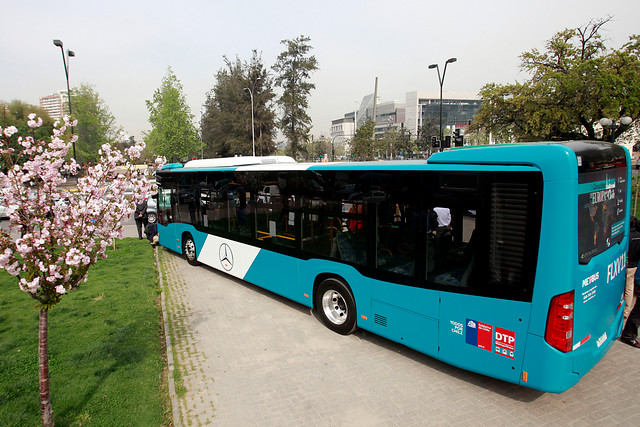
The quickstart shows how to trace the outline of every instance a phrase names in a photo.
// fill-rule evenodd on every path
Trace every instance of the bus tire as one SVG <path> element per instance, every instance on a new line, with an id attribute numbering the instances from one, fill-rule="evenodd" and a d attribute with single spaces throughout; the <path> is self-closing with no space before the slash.
<path id="1" fill-rule="evenodd" d="M 353 332 L 356 328 L 356 308 L 355 301 L 351 292 L 347 285 L 340 280 L 335 278 L 328 278 L 321 282 L 317 289 L 315 305 L 321 319 L 325 326 L 333 331 L 343 335 L 347 335 Z"/>
<path id="2" fill-rule="evenodd" d="M 185 256 L 189 264 L 196 266 L 199 265 L 197 258 L 196 246 L 193 237 L 188 233 L 183 236 L 182 249 L 183 253 Z"/>

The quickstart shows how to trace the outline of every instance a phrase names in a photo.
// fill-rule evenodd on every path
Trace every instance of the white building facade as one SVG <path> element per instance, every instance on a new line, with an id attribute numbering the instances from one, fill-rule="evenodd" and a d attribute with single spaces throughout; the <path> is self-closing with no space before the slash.
<path id="1" fill-rule="evenodd" d="M 49 114 L 52 119 L 57 120 L 61 119 L 64 114 L 68 112 L 68 96 L 66 91 L 60 91 L 54 94 L 46 96 L 40 98 L 40 107 L 46 110 Z"/>
<path id="2" fill-rule="evenodd" d="M 412 138 L 416 138 L 421 127 L 426 120 L 436 120 L 439 126 L 440 114 L 440 98 L 439 93 L 419 91 L 406 92 L 405 101 L 395 101 L 383 102 L 378 99 L 375 108 L 375 135 L 382 135 L 388 128 L 393 127 L 399 130 L 403 129 L 410 134 Z M 459 128 L 468 126 L 481 105 L 481 100 L 475 95 L 462 93 L 444 92 L 442 102 L 442 121 L 443 129 Z M 373 93 L 364 97 L 357 112 L 345 113 L 344 118 L 332 121 L 331 136 L 338 135 L 339 127 L 347 117 L 355 118 L 356 126 L 354 126 L 353 133 L 368 120 L 373 119 Z"/>

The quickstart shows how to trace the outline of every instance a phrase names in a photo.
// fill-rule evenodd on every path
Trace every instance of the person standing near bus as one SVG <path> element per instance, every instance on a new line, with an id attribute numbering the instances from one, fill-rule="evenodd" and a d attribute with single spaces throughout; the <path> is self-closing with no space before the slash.
<path id="1" fill-rule="evenodd" d="M 640 233 L 637 229 L 637 220 L 634 216 L 630 216 L 630 232 L 629 247 L 627 257 L 627 268 L 626 275 L 625 292 L 624 296 L 625 302 L 624 316 L 625 322 L 630 315 L 632 308 L 634 292 L 634 278 L 640 258 Z"/>
<path id="2" fill-rule="evenodd" d="M 139 239 L 142 240 L 142 230 L 146 227 L 147 223 L 147 202 L 146 197 L 143 201 L 137 204 L 135 209 L 134 216 L 135 221 L 137 230 L 138 231 Z"/>
<path id="3" fill-rule="evenodd" d="M 638 302 L 638 298 L 640 295 L 640 286 L 637 281 L 634 284 L 634 292 L 636 296 L 636 301 L 635 305 L 631 311 L 624 327 L 621 334 L 620 341 L 621 341 L 633 347 L 640 348 L 640 344 L 637 340 L 638 334 L 638 330 L 640 326 L 640 305 Z"/>

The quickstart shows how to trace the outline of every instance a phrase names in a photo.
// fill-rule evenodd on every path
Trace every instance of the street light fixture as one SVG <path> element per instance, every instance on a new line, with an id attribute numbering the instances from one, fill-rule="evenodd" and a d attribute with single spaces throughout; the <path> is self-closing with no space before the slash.
<path id="1" fill-rule="evenodd" d="M 57 39 L 53 39 L 53 44 L 61 49 L 62 56 L 66 79 L 67 87 L 68 99 L 69 111 L 69 115 L 72 115 L 72 108 L 70 92 L 69 79 L 69 67 L 68 58 L 75 57 L 75 53 L 68 49 L 66 58 L 62 41 Z M 73 156 L 76 161 L 78 160 L 76 154 L 75 141 L 72 142 L 73 152 Z M 73 136 L 74 131 L 72 124 L 71 130 Z"/>
<path id="2" fill-rule="evenodd" d="M 619 128 L 630 125 L 632 123 L 633 119 L 627 116 L 624 116 L 620 118 L 618 122 L 615 119 L 603 118 L 599 120 L 600 125 L 604 128 L 609 128 L 611 131 L 611 143 L 615 143 L 616 136 L 615 131 Z"/>
<path id="3" fill-rule="evenodd" d="M 247 87 L 243 89 L 249 91 L 251 102 L 251 116 L 252 138 L 252 154 L 255 158 L 256 153 L 255 152 L 255 142 L 254 121 L 254 111 L 253 90 L 251 89 L 255 89 L 255 83 L 259 80 L 261 80 L 261 76 L 255 79 L 251 88 Z"/>
<path id="4" fill-rule="evenodd" d="M 447 67 L 449 63 L 457 62 L 457 58 L 453 57 L 448 59 L 445 63 L 444 68 L 442 75 L 441 76 L 438 64 L 432 64 L 427 67 L 430 69 L 436 68 L 438 73 L 438 77 L 440 88 L 440 111 L 439 115 L 440 129 L 440 140 L 442 145 L 443 138 L 442 111 L 443 85 Z"/>

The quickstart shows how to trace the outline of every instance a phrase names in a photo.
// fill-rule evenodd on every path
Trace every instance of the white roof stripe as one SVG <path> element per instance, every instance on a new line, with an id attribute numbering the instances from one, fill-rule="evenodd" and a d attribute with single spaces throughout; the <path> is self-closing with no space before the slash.
<path id="1" fill-rule="evenodd" d="M 203 159 L 191 160 L 184 165 L 184 168 L 191 169 L 207 169 L 214 168 L 237 167 L 252 165 L 289 164 L 296 164 L 296 161 L 292 158 L 288 156 L 265 156 L 263 157 L 245 156 L 239 157 L 229 157 L 223 158 Z"/>

